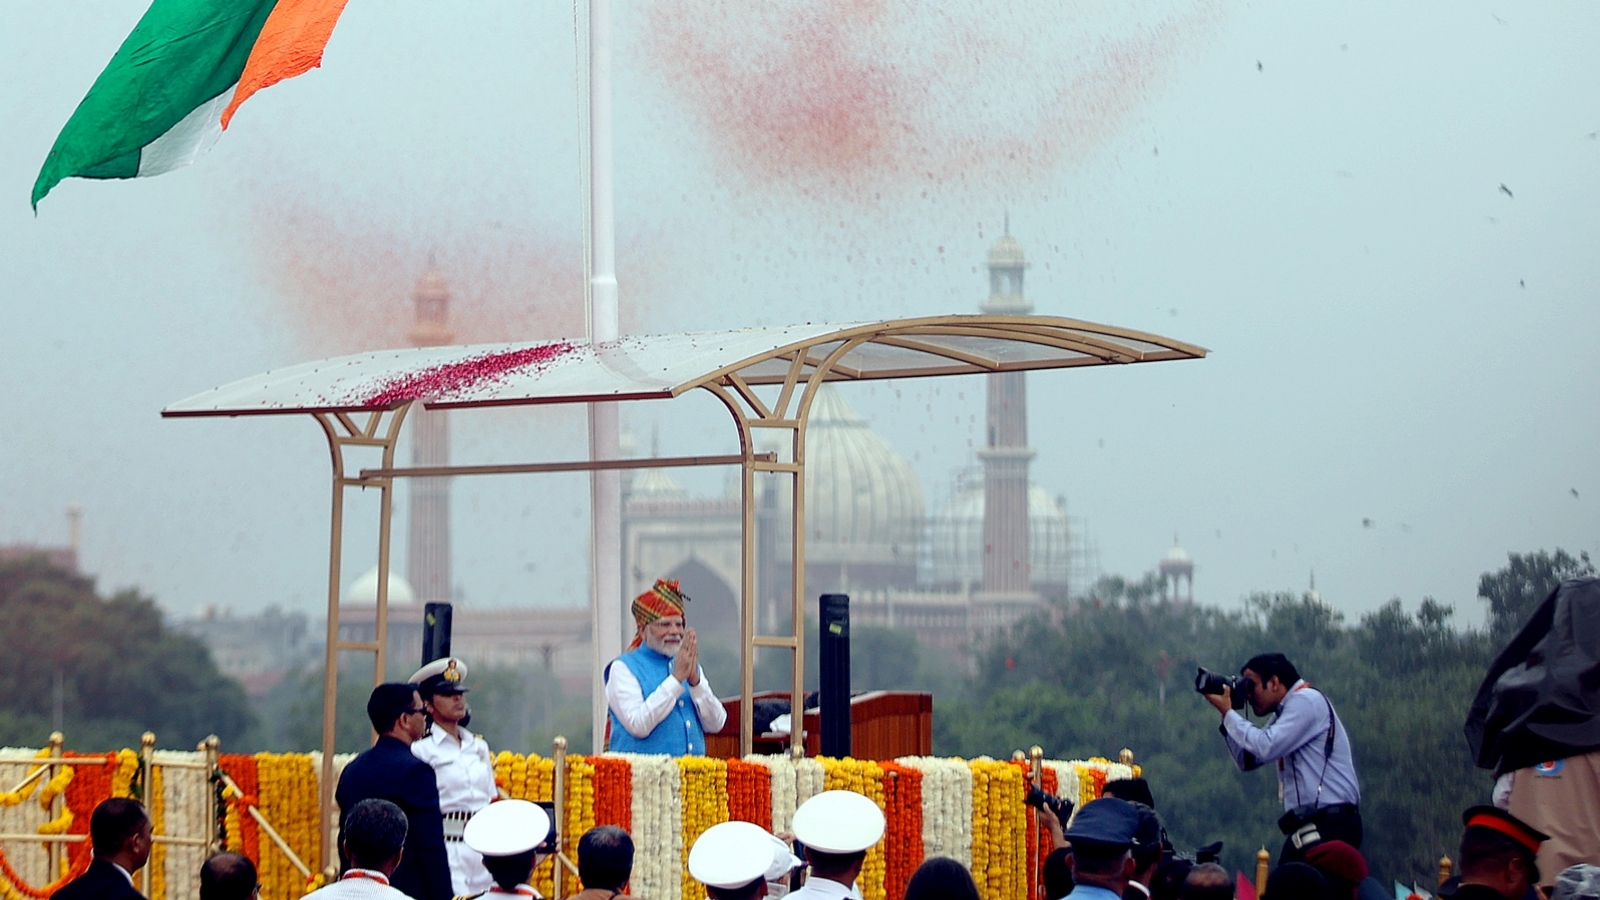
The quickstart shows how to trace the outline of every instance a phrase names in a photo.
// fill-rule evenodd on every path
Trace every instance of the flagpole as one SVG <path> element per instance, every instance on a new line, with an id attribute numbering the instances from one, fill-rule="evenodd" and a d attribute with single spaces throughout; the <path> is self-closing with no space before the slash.
<path id="1" fill-rule="evenodd" d="M 610 0 L 588 0 L 588 128 L 587 132 L 589 252 L 585 254 L 588 271 L 588 332 L 593 345 L 614 341 L 619 337 L 618 284 L 615 269 L 615 222 L 614 218 Z M 594 752 L 602 751 L 607 710 L 603 687 L 603 667 L 622 652 L 620 480 L 617 471 L 591 471 L 591 578 L 592 716 Z M 616 403 L 592 403 L 588 411 L 590 458 L 596 460 L 618 457 L 618 411 Z"/>

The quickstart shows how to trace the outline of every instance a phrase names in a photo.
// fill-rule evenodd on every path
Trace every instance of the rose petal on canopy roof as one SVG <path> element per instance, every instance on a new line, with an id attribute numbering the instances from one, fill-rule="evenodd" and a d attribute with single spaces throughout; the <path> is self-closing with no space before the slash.
<path id="1" fill-rule="evenodd" d="M 782 384 L 795 359 L 804 355 L 800 378 L 807 378 L 836 351 L 849 345 L 825 376 L 829 382 L 1029 370 L 1202 358 L 1206 349 L 1149 333 L 1052 316 L 955 315 L 848 324 L 809 324 L 708 332 L 638 336 L 594 346 L 582 339 L 516 343 L 412 348 L 348 355 L 276 369 L 206 391 L 166 407 L 163 416 L 225 416 L 374 410 L 417 400 L 435 408 L 669 398 L 707 384 Z"/>

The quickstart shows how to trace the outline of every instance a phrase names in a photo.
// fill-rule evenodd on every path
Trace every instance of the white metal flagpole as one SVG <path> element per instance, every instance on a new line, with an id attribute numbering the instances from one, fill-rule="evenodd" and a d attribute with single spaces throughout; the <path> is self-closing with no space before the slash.
<path id="1" fill-rule="evenodd" d="M 610 0 L 589 0 L 587 173 L 589 190 L 588 331 L 594 345 L 616 340 L 619 335 L 618 284 L 615 269 L 615 223 L 614 219 Z M 591 473 L 591 521 L 592 715 L 594 752 L 603 749 L 606 708 L 601 669 L 622 651 L 620 480 L 617 472 L 596 470 Z M 589 439 L 591 460 L 612 459 L 618 457 L 618 409 L 616 403 L 594 403 L 589 405 Z"/>

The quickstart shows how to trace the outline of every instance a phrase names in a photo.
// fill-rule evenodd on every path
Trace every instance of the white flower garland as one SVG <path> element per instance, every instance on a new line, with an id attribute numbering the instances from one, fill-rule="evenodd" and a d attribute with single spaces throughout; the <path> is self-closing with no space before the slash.
<path id="1" fill-rule="evenodd" d="M 771 811 L 772 830 L 776 833 L 790 831 L 798 793 L 796 769 L 785 755 L 757 755 L 753 754 L 746 757 L 745 761 L 761 765 L 767 769 L 770 777 Z"/>
<path id="2" fill-rule="evenodd" d="M 960 759 L 932 757 L 905 757 L 896 761 L 922 772 L 923 841 L 925 857 L 944 856 L 952 858 L 966 866 L 971 867 L 972 823 L 972 773 L 966 762 Z"/>
<path id="3" fill-rule="evenodd" d="M 631 768 L 631 832 L 635 845 L 635 862 L 631 881 L 633 894 L 657 900 L 681 900 L 682 892 L 681 872 L 683 855 L 680 772 L 674 759 L 666 755 L 610 754 L 627 760 Z"/>
<path id="4" fill-rule="evenodd" d="M 209 835 L 205 814 L 206 808 L 207 773 L 203 769 L 187 767 L 205 762 L 202 752 L 158 751 L 154 755 L 154 764 L 164 767 L 162 772 L 165 834 L 172 837 L 205 838 Z M 167 898 L 186 898 L 199 896 L 199 871 L 204 859 L 204 846 L 166 843 L 164 873 Z"/>

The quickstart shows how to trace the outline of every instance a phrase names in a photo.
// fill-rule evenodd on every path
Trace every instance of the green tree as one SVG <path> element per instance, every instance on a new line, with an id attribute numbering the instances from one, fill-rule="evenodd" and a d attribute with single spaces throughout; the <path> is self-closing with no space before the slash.
<path id="1" fill-rule="evenodd" d="M 127 589 L 107 598 L 98 597 L 91 579 L 53 567 L 41 556 L 0 564 L 0 621 L 7 622 L 7 644 L 14 651 L 0 656 L 0 742 L 42 746 L 52 728 L 58 680 L 64 731 L 72 748 L 89 752 L 137 745 L 142 731 L 153 731 L 163 747 L 189 747 L 214 732 L 226 742 L 242 740 L 252 726 L 251 712 L 241 685 L 219 673 L 206 647 L 195 638 L 167 630 L 154 600 Z"/>
<path id="2" fill-rule="evenodd" d="M 1574 557 L 1558 548 L 1553 555 L 1544 551 L 1522 554 L 1510 553 L 1507 567 L 1492 573 L 1484 573 L 1479 580 L 1478 597 L 1488 603 L 1489 629 L 1497 647 L 1503 647 L 1527 620 L 1537 606 L 1563 581 L 1574 577 L 1591 576 L 1597 573 L 1585 551 Z"/>

